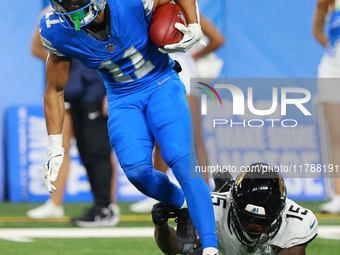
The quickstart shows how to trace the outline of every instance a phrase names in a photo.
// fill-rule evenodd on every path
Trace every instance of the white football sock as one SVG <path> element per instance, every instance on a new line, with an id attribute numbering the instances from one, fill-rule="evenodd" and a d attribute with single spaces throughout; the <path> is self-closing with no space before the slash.
<path id="1" fill-rule="evenodd" d="M 210 247 L 203 249 L 203 255 L 218 255 L 219 253 L 218 249 L 217 249 L 213 247 Z"/>

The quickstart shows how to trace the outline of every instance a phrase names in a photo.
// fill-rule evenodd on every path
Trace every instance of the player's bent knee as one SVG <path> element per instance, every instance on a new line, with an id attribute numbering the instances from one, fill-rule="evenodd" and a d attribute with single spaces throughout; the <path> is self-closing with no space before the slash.
<path id="1" fill-rule="evenodd" d="M 131 169 L 130 169 L 125 172 L 126 176 L 131 183 L 136 186 L 138 186 L 144 183 L 149 177 L 152 170 L 152 167 L 148 164 L 144 164 Z"/>

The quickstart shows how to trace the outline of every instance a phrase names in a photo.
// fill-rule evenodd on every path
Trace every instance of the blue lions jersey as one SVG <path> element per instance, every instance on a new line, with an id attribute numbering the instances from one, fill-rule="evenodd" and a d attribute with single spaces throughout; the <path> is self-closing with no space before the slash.
<path id="1" fill-rule="evenodd" d="M 153 6 L 153 0 L 107 0 L 107 7 L 109 7 L 111 18 L 111 33 L 108 41 L 100 41 L 91 37 L 83 30 L 77 31 L 65 28 L 60 22 L 59 18 L 51 12 L 46 13 L 42 18 L 40 22 L 40 33 L 44 46 L 52 53 L 58 56 L 66 59 L 77 58 L 87 67 L 93 69 L 97 69 L 105 83 L 108 93 L 119 94 L 143 89 L 150 82 L 155 80 L 165 73 L 171 70 L 174 64 L 173 60 L 166 54 L 159 53 L 157 46 L 152 43 L 148 35 L 148 26 L 150 22 Z"/>

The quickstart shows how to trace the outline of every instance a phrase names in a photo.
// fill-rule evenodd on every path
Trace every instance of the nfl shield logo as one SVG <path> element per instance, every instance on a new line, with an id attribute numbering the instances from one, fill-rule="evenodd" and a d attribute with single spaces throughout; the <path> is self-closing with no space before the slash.
<path id="1" fill-rule="evenodd" d="M 106 47 L 109 52 L 113 52 L 115 49 L 114 45 L 111 43 L 106 46 Z"/>

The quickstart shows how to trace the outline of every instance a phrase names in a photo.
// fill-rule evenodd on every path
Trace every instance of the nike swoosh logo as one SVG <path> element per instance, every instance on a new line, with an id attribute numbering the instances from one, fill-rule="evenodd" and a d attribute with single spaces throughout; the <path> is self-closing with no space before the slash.
<path id="1" fill-rule="evenodd" d="M 314 226 L 316 222 L 316 219 L 311 226 L 310 224 L 310 228 L 311 230 Z"/>
<path id="2" fill-rule="evenodd" d="M 91 120 L 93 120 L 100 116 L 101 114 L 101 113 L 99 110 L 88 114 L 88 118 Z"/>
<path id="3" fill-rule="evenodd" d="M 165 81 L 171 78 L 172 77 L 169 77 L 164 80 L 160 82 L 158 82 L 158 85 L 162 85 Z"/>

